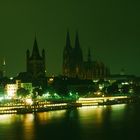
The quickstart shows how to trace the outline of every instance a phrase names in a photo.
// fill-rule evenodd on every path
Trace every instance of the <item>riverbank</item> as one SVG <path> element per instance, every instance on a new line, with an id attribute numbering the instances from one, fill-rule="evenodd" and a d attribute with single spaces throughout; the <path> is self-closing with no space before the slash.
<path id="1" fill-rule="evenodd" d="M 107 105 L 124 104 L 128 104 L 140 102 L 140 98 L 139 97 L 135 97 L 119 96 L 112 97 L 105 97 L 87 98 L 78 98 L 80 99 L 75 102 L 74 102 L 64 103 L 66 102 L 60 103 L 54 103 L 56 102 L 51 103 L 43 102 L 39 102 L 36 104 L 28 105 L 24 104 L 20 105 L 16 104 L 12 105 L 6 105 L 0 106 L 0 114 L 23 114 L 30 113 L 43 112 L 56 110 L 73 109 L 78 107 L 87 106 L 92 106 Z"/>
<path id="2" fill-rule="evenodd" d="M 80 107 L 83 105 L 79 103 L 58 103 L 60 104 L 56 103 L 58 104 L 52 103 L 54 104 L 45 104 L 41 105 L 43 104 L 33 105 L 29 105 L 15 106 L 17 105 L 11 106 L 6 106 L 0 107 L 0 114 L 23 114 L 28 113 L 43 112 L 57 110 L 69 109 L 78 108 L 76 107 Z"/>

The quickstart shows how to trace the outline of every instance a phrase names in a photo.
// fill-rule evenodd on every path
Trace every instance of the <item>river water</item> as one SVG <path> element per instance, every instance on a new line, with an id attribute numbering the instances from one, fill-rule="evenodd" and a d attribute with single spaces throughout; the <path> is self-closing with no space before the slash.
<path id="1" fill-rule="evenodd" d="M 0 115 L 0 140 L 118 140 L 116 139 L 122 140 L 129 139 L 134 140 L 140 138 L 140 104 L 132 104 L 128 105 L 122 104 L 121 105 L 101 106 L 87 107 L 83 107 L 72 110 L 64 110 L 44 112 L 32 114 L 25 114 L 19 115 L 15 114 L 5 115 Z"/>

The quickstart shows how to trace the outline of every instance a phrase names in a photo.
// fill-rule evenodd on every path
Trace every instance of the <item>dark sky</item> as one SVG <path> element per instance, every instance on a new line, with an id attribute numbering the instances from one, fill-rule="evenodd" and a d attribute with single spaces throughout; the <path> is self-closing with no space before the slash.
<path id="1" fill-rule="evenodd" d="M 33 45 L 35 34 L 36 33 L 38 44 L 40 49 L 44 48 L 46 52 L 46 61 L 47 71 L 48 75 L 53 74 L 60 74 L 62 70 L 62 52 L 65 45 L 65 41 L 67 28 L 69 28 L 71 39 L 72 44 L 74 44 L 75 32 L 78 28 L 81 47 L 84 52 L 84 59 L 87 55 L 87 48 L 90 47 L 93 55 L 92 59 L 102 61 L 110 68 L 112 73 L 119 73 L 122 68 L 126 69 L 125 70 L 126 74 L 133 74 L 140 75 L 140 63 L 139 65 L 140 57 L 140 0 L 0 0 L 0 63 L 4 57 L 6 60 L 6 68 L 8 76 L 15 76 L 19 72 L 26 70 L 26 50 L 29 49 L 31 50 Z"/>

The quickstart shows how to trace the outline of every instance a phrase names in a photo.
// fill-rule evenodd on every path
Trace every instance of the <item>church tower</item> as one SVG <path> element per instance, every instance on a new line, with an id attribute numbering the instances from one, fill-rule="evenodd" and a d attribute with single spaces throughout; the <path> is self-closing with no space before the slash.
<path id="1" fill-rule="evenodd" d="M 80 47 L 78 32 L 76 32 L 75 45 L 74 47 L 71 46 L 70 35 L 69 36 L 69 31 L 67 31 L 66 42 L 66 44 L 64 48 L 63 55 L 63 74 L 64 76 L 73 77 L 77 77 L 82 78 L 83 76 L 83 56 L 82 51 Z"/>
<path id="2" fill-rule="evenodd" d="M 63 51 L 63 75 L 66 76 L 71 77 L 71 67 L 72 63 L 71 58 L 72 60 L 71 56 L 72 58 L 72 50 L 70 38 L 69 31 L 67 31 L 66 42 L 66 44 Z"/>
<path id="3" fill-rule="evenodd" d="M 33 79 L 37 79 L 43 77 L 45 77 L 45 69 L 46 71 L 45 64 L 45 51 L 43 48 L 42 53 L 41 55 L 40 55 L 37 42 L 36 37 L 35 38 L 33 48 L 31 55 L 29 50 L 28 49 L 26 53 L 26 57 L 27 65 L 26 63 L 27 67 L 27 72 L 31 74 L 33 78 Z"/>
<path id="4" fill-rule="evenodd" d="M 77 78 L 77 77 L 81 79 L 98 79 L 106 77 L 109 75 L 110 75 L 109 69 L 104 65 L 104 63 L 96 61 L 94 60 L 93 62 L 90 49 L 88 49 L 87 61 L 86 59 L 86 62 L 83 58 L 83 53 L 80 45 L 78 32 L 76 32 L 75 43 L 74 47 L 71 47 L 71 43 L 70 38 L 69 31 L 67 31 L 66 42 L 66 44 L 63 51 L 63 68 L 62 66 L 63 71 L 63 75 L 66 76 L 70 77 Z"/>
<path id="5" fill-rule="evenodd" d="M 82 78 L 83 68 L 83 55 L 82 51 L 80 47 L 79 38 L 78 32 L 76 32 L 75 45 L 75 46 L 73 50 L 73 61 L 74 69 L 75 77 L 79 77 Z"/>

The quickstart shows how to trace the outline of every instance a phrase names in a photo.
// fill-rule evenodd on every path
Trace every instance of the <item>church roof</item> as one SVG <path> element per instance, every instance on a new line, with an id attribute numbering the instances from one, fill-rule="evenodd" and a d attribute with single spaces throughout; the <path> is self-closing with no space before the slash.
<path id="1" fill-rule="evenodd" d="M 35 36 L 35 38 L 33 48 L 31 58 L 41 58 L 39 52 L 37 41 Z"/>

